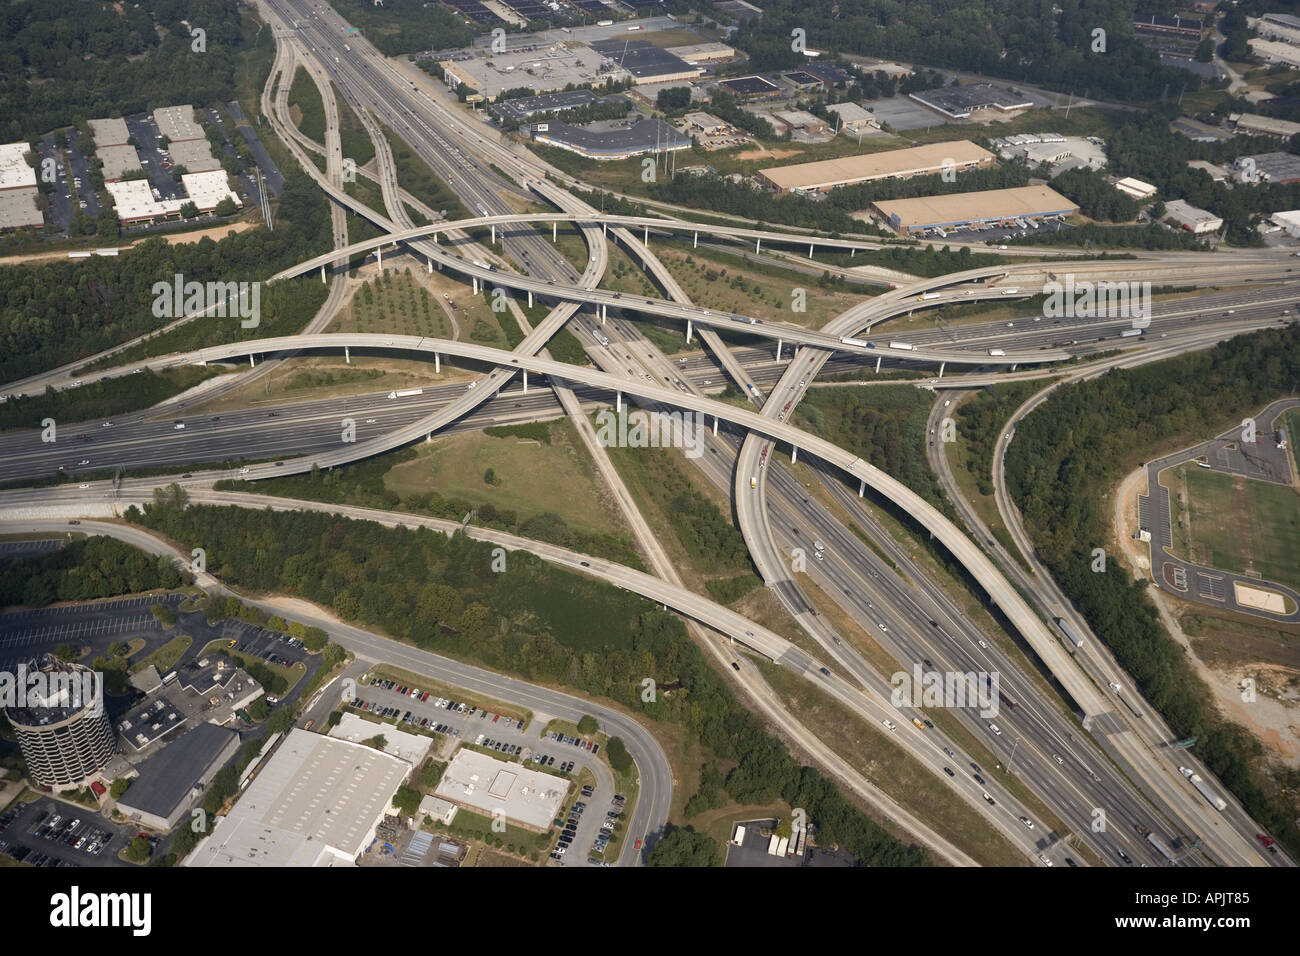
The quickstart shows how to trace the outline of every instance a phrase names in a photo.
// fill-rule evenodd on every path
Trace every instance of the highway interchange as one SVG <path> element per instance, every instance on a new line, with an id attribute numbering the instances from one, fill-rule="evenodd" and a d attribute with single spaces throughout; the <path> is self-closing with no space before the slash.
<path id="1" fill-rule="evenodd" d="M 692 305 L 630 227 L 650 223 L 602 216 L 545 180 L 532 160 L 484 138 L 489 135 L 383 60 L 355 36 L 355 56 L 342 56 L 342 32 L 317 26 L 301 33 L 321 69 L 353 104 L 398 131 L 461 196 L 479 218 L 434 229 L 465 232 L 492 218 L 512 262 L 528 262 L 529 278 L 481 267 L 428 242 L 411 248 L 427 261 L 560 303 L 512 352 L 412 337 L 325 334 L 319 322 L 299 336 L 138 363 L 153 366 L 340 347 L 462 356 L 492 369 L 474 390 L 460 383 L 427 387 L 421 396 L 394 401 L 382 394 L 210 414 L 168 410 L 76 426 L 75 452 L 36 448 L 31 433 L 0 434 L 0 480 L 44 475 L 60 465 L 89 469 L 178 467 L 194 463 L 285 458 L 248 468 L 251 479 L 355 460 L 441 430 L 568 415 L 632 394 L 649 407 L 697 409 L 725 423 L 698 464 L 709 481 L 733 491 L 740 525 L 761 575 L 836 670 L 828 677 L 804 651 L 675 584 L 642 529 L 637 542 L 650 553 L 658 578 L 587 557 L 547 555 L 647 595 L 803 674 L 846 707 L 879 724 L 888 707 L 888 682 L 840 639 L 787 568 L 786 555 L 817 536 L 826 556 L 809 567 L 810 579 L 901 663 L 932 660 L 940 670 L 996 671 L 1016 707 L 998 717 L 1005 732 L 993 740 L 983 722 L 960 710 L 953 713 L 966 730 L 1000 757 L 1014 746 L 1015 772 L 1100 859 L 1115 866 L 1119 849 L 1140 862 L 1165 862 L 1136 834 L 1139 827 L 1202 840 L 1203 851 L 1183 854 L 1180 863 L 1275 863 L 1257 849 L 1249 821 L 1234 804 L 1226 826 L 1186 787 L 1170 788 L 1161 758 L 1132 739 L 1142 735 L 1068 656 L 1023 595 L 1043 581 L 1008 583 L 1006 561 L 995 566 L 976 543 L 890 476 L 788 423 L 790 410 L 819 373 L 862 369 L 862 379 L 873 378 L 875 348 L 847 358 L 837 340 L 912 310 L 921 291 L 952 286 L 949 297 L 1000 298 L 990 279 L 1028 294 L 1045 269 L 1029 263 L 922 282 L 869 299 L 819 332 L 768 324 L 743 329 L 788 343 L 781 363 L 768 348 L 727 348 L 709 329 L 736 325 Z M 1090 725 L 1085 733 L 1062 700 L 1022 672 L 1027 662 L 992 642 L 914 562 L 849 489 L 860 481 L 893 499 L 931 529 L 992 595 L 1012 626 L 1047 664 Z M 885 353 L 894 367 L 906 359 L 974 365 L 1037 363 L 1113 349 L 1122 323 L 1037 324 L 1031 317 L 1006 324 L 950 325 L 906 335 L 922 349 L 912 356 Z M 1139 349 L 1094 363 L 1098 368 L 1208 345 L 1226 334 L 1285 321 L 1294 304 L 1280 287 L 1264 285 L 1161 306 Z M 639 302 L 636 311 L 692 323 L 712 354 L 671 363 L 618 313 L 601 320 L 589 310 L 627 305 L 595 289 L 607 261 L 599 222 L 642 259 L 669 297 Z M 914 729 L 908 714 L 898 741 L 939 779 L 945 765 L 962 772 L 950 785 L 1028 856 L 1062 851 L 1023 830 L 1015 817 L 1028 812 L 1001 785 L 973 783 L 968 763 L 945 754 L 963 749 L 935 728 Z M 563 219 L 584 221 L 593 257 L 581 277 L 545 237 L 509 210 L 489 161 L 561 208 Z M 1126 261 L 1127 275 L 1184 273 L 1185 285 L 1282 278 L 1291 268 L 1274 256 L 1170 266 L 1171 259 Z M 62 487 L 44 497 L 60 513 L 109 513 L 155 483 L 126 478 L 114 490 L 94 481 L 89 489 Z M 886 563 L 781 464 L 771 440 L 810 456 L 824 492 L 891 560 Z M 543 344 L 568 321 L 602 372 L 549 361 Z M 386 239 L 337 247 L 301 273 L 417 232 L 405 224 L 375 213 Z M 911 832 L 951 860 L 966 862 L 954 847 L 898 806 L 889 807 Z M 747 669 L 737 679 L 762 712 L 781 722 L 759 680 Z M 758 409 L 749 411 L 711 399 L 726 375 Z M 0 492 L 4 515 L 16 517 L 34 503 L 29 492 Z M 266 3 L 283 20 L 307 20 L 310 3 Z M 924 388 L 968 387 L 992 372 L 922 382 Z M 1120 821 L 1101 837 L 1089 831 L 1096 806 Z M 355 418 L 361 441 L 339 448 L 339 421 Z M 380 173 L 390 214 L 401 208 L 392 171 Z M 216 500 L 205 486 L 212 472 L 185 479 L 195 500 Z M 1096 262 L 1052 265 L 1052 269 L 1099 270 Z M 821 752 L 822 764 L 843 781 L 832 754 Z M 509 545 L 539 553 L 547 547 L 519 539 Z M 517 370 L 535 374 L 524 395 Z M 1005 349 L 1005 363 L 986 349 Z M 806 346 L 791 358 L 789 342 Z"/>

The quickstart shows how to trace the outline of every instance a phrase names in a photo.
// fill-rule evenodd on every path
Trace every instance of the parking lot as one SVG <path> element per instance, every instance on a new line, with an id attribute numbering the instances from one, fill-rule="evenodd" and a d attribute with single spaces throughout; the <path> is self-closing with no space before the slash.
<path id="1" fill-rule="evenodd" d="M 600 746 L 593 741 L 552 731 L 540 737 L 526 722 L 376 676 L 358 688 L 352 706 L 364 712 L 397 722 L 399 727 L 410 727 L 440 733 L 457 743 L 466 743 L 573 777 L 587 768 L 598 782 L 565 804 L 569 809 L 554 820 L 554 826 L 562 832 L 550 859 L 558 864 L 603 865 L 591 855 L 605 850 L 615 821 L 622 812 L 622 800 L 613 801 L 611 774 L 599 759 Z"/>
<path id="2" fill-rule="evenodd" d="M 65 643 L 91 647 L 91 657 L 107 655 L 109 645 L 116 641 L 127 642 L 135 638 L 143 638 L 146 643 L 138 655 L 146 655 L 173 637 L 153 619 L 151 608 L 154 604 L 164 603 L 174 608 L 181 603 L 183 595 L 174 594 L 141 597 L 23 611 L 0 615 L 0 670 L 9 670 Z"/>
<path id="3" fill-rule="evenodd" d="M 560 832 L 556 845 L 549 858 L 561 865 L 580 863 L 597 866 L 608 866 L 610 862 L 592 854 L 603 854 L 613 833 L 614 827 L 623 816 L 625 809 L 625 796 L 605 792 L 597 798 L 598 786 L 587 785 L 565 812 L 553 822 Z"/>
<path id="4" fill-rule="evenodd" d="M 258 658 L 272 664 L 287 666 L 307 661 L 308 656 L 304 643 L 288 635 L 266 630 L 246 622 L 231 619 L 224 622 L 220 637 L 228 641 L 233 640 L 237 643 L 231 650 Z"/>
<path id="5" fill-rule="evenodd" d="M 17 805 L 0 816 L 0 852 L 33 866 L 58 867 L 93 866 L 98 867 L 126 865 L 116 855 L 137 833 L 137 828 L 109 823 L 93 811 L 46 798 L 27 805 Z"/>

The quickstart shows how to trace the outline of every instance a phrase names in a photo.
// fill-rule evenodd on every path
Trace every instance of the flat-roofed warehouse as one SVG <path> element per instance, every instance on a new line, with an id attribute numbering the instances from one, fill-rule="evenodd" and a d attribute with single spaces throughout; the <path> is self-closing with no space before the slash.
<path id="1" fill-rule="evenodd" d="M 937 228 L 958 228 L 972 224 L 1009 222 L 1019 219 L 1037 219 L 1059 215 L 1070 215 L 1078 212 L 1078 207 L 1067 198 L 1045 186 L 1027 186 L 1013 188 L 876 202 L 873 207 L 901 234 Z"/>
<path id="2" fill-rule="evenodd" d="M 1248 175 L 1255 177 L 1253 181 L 1280 184 L 1288 184 L 1300 181 L 1300 157 L 1294 154 L 1276 151 L 1237 158 L 1235 165 L 1236 169 L 1244 173 L 1248 169 L 1253 171 Z"/>
<path id="3" fill-rule="evenodd" d="M 125 174 L 143 168 L 135 148 L 128 145 L 115 145 L 109 146 L 97 145 L 96 154 L 103 164 L 102 174 L 105 181 L 113 181 L 121 179 Z"/>
<path id="4" fill-rule="evenodd" d="M 25 141 L 0 145 L 0 229 L 16 228 L 43 225 L 44 218 L 37 201 L 36 170 L 27 163 L 26 154 L 31 151 L 30 144 Z"/>
<path id="5" fill-rule="evenodd" d="M 820 190 L 885 178 L 900 178 L 939 173 L 946 168 L 961 170 L 992 165 L 995 159 L 992 153 L 969 141 L 952 141 L 905 149 L 863 154 L 835 159 L 763 169 L 756 174 L 760 180 L 783 193 L 793 190 Z"/>
<path id="6" fill-rule="evenodd" d="M 657 118 L 642 120 L 631 127 L 605 130 L 570 125 L 562 122 L 552 121 L 537 124 L 531 128 L 532 137 L 537 142 L 558 147 L 596 160 L 616 160 L 644 154 L 656 154 L 689 149 L 693 141 Z"/>
<path id="7" fill-rule="evenodd" d="M 672 47 L 667 48 L 669 52 L 690 64 L 695 64 L 733 58 L 736 54 L 735 49 L 722 43 L 712 42 Z"/>
<path id="8" fill-rule="evenodd" d="M 177 142 L 195 139 L 203 139 L 205 134 L 194 118 L 195 112 L 191 104 L 182 106 L 164 107 L 154 110 L 152 115 L 160 136 L 167 136 L 169 140 Z"/>
<path id="9" fill-rule="evenodd" d="M 436 796 L 490 816 L 500 810 L 509 822 L 540 831 L 547 829 L 558 812 L 569 789 L 569 781 L 520 764 L 504 761 L 476 751 L 461 748 L 450 762 L 435 792 Z"/>
<path id="10" fill-rule="evenodd" d="M 184 167 L 190 172 L 196 173 L 220 169 L 221 165 L 212 155 L 209 142 L 205 139 L 182 141 L 172 141 L 168 148 L 168 153 L 174 165 Z"/>
<path id="11" fill-rule="evenodd" d="M 407 762 L 371 747 L 294 728 L 266 761 L 226 818 L 219 818 L 211 835 L 201 842 L 186 860 L 185 866 L 221 866 L 296 867 L 353 865 L 373 837 L 412 766 Z"/>
<path id="12" fill-rule="evenodd" d="M 702 68 L 693 66 L 667 50 L 644 40 L 628 41 L 615 38 L 592 42 L 590 47 L 631 75 L 636 84 L 684 80 L 697 78 L 703 74 Z"/>
<path id="13" fill-rule="evenodd" d="M 97 147 L 116 146 L 126 145 L 130 137 L 130 133 L 123 117 L 91 120 L 87 121 L 93 138 Z"/>
<path id="14" fill-rule="evenodd" d="M 934 110 L 952 118 L 966 118 L 976 111 L 990 109 L 1005 112 L 1031 108 L 1033 104 L 1023 96 L 987 83 L 955 87 L 949 87 L 909 94 L 912 99 Z"/>
<path id="15" fill-rule="evenodd" d="M 199 724 L 141 763 L 138 768 L 139 777 L 117 804 L 118 810 L 132 819 L 158 830 L 171 830 L 188 809 L 195 796 L 209 783 L 219 770 L 238 750 L 240 736 L 232 730 L 207 722 Z"/>
<path id="16" fill-rule="evenodd" d="M 753 75 L 722 80 L 716 85 L 740 97 L 773 96 L 779 96 L 783 92 L 781 87 L 760 76 Z"/>

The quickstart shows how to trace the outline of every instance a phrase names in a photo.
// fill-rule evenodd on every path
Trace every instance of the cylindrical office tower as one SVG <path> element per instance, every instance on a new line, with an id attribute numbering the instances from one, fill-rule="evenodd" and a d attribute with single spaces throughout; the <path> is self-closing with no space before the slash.
<path id="1" fill-rule="evenodd" d="M 15 731 L 30 776 L 38 784 L 60 789 L 81 786 L 103 768 L 115 751 L 115 735 L 103 703 L 102 676 L 80 664 L 62 662 L 47 656 L 19 668 L 17 673 L 0 676 L 0 683 L 13 676 L 5 695 L 5 715 Z"/>

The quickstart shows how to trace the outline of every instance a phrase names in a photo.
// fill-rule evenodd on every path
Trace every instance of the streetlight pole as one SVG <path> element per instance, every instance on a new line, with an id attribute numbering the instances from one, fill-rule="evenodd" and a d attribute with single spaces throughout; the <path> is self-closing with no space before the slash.
<path id="1" fill-rule="evenodd" d="M 1009 775 L 1013 773 L 1013 764 L 1015 751 L 1021 738 L 1017 737 L 1013 745 L 1013 748 L 1010 756 L 1008 762 L 1007 772 Z"/>

